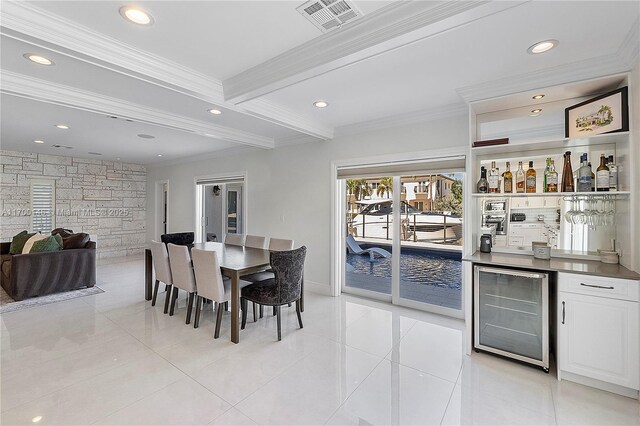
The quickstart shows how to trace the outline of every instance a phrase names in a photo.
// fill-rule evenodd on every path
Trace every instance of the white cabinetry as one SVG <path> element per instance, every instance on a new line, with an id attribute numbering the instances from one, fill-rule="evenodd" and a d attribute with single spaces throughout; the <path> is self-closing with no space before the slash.
<path id="1" fill-rule="evenodd" d="M 636 395 L 618 387 L 638 391 L 640 379 L 639 327 L 640 317 L 638 298 L 640 283 L 635 281 L 573 274 L 558 273 L 558 306 L 557 317 L 558 339 L 556 352 L 558 368 L 558 378 L 571 380 L 632 396 Z"/>

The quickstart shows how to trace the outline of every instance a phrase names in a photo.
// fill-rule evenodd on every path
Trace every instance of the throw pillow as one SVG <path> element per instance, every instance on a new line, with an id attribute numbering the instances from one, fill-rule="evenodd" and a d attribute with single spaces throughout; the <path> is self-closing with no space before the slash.
<path id="1" fill-rule="evenodd" d="M 55 237 L 61 238 L 57 235 L 55 236 L 45 236 L 45 238 L 35 241 L 29 253 L 49 252 L 53 252 L 58 251 L 62 249 L 62 245 Z"/>
<path id="2" fill-rule="evenodd" d="M 11 243 L 9 253 L 12 254 L 21 254 L 23 250 L 25 243 L 36 233 L 29 233 L 25 230 L 14 236 Z"/>
<path id="3" fill-rule="evenodd" d="M 55 234 L 61 235 L 62 238 L 65 238 L 69 236 L 73 235 L 73 231 L 69 229 L 61 228 L 57 228 L 51 231 L 51 235 L 57 235 Z"/>
<path id="4" fill-rule="evenodd" d="M 48 237 L 47 235 L 40 234 L 36 234 L 27 240 L 27 241 L 24 245 L 22 252 L 22 254 L 27 254 L 31 252 L 32 247 L 35 242 L 44 239 Z"/>
<path id="5" fill-rule="evenodd" d="M 63 238 L 58 234 L 54 235 L 53 236 L 55 240 L 58 244 L 61 250 L 62 248 L 63 250 Z"/>
<path id="6" fill-rule="evenodd" d="M 78 234 L 73 234 L 67 237 L 63 238 L 63 249 L 67 250 L 68 249 L 79 249 L 84 248 L 88 242 L 90 238 L 89 234 L 83 233 L 76 233 Z"/>

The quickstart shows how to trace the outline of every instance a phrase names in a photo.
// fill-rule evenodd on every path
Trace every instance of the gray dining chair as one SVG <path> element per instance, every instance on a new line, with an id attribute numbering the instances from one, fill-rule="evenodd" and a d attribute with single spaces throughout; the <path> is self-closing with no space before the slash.
<path id="1" fill-rule="evenodd" d="M 244 246 L 247 247 L 253 248 L 264 249 L 266 248 L 266 237 L 250 235 L 247 235 L 245 241 Z"/>
<path id="2" fill-rule="evenodd" d="M 228 233 L 227 235 L 226 233 L 224 244 L 231 245 L 240 246 L 244 246 L 246 236 L 243 234 L 232 234 Z"/>
<path id="3" fill-rule="evenodd" d="M 173 284 L 171 272 L 168 252 L 165 244 L 155 241 L 151 241 L 151 249 L 156 280 L 155 283 L 152 300 L 152 306 L 155 306 L 160 282 L 164 283 L 166 292 L 164 308 L 165 315 L 168 311 L 171 289 Z"/>
<path id="4" fill-rule="evenodd" d="M 300 328 L 303 328 L 300 306 L 300 300 L 302 292 L 302 284 L 306 247 L 288 251 L 274 251 L 270 253 L 270 263 L 275 277 L 246 286 L 241 290 L 242 318 L 242 330 L 246 325 L 247 300 L 262 305 L 272 306 L 276 309 L 278 342 L 281 340 L 281 306 L 295 302 L 297 315 Z"/>
<path id="5" fill-rule="evenodd" d="M 171 316 L 173 315 L 178 294 L 179 289 L 185 290 L 188 294 L 186 324 L 190 324 L 194 297 L 197 293 L 197 289 L 190 257 L 188 246 L 179 246 L 171 243 L 167 245 L 171 270 L 173 281 L 173 292 L 169 314 Z"/>
<path id="6" fill-rule="evenodd" d="M 214 340 L 219 337 L 223 311 L 223 304 L 231 299 L 231 280 L 227 277 L 223 277 L 221 273 L 218 257 L 215 251 L 192 249 L 191 254 L 198 293 L 196 300 L 196 308 L 194 324 L 194 328 L 198 328 L 202 306 L 206 299 L 210 300 L 214 302 L 213 308 L 216 313 L 216 319 L 214 335 Z"/>

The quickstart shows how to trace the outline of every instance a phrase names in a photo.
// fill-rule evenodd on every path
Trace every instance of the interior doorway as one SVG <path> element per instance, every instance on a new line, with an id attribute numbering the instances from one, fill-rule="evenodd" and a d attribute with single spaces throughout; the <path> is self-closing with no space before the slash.
<path id="1" fill-rule="evenodd" d="M 155 237 L 159 242 L 161 235 L 168 233 L 169 225 L 168 199 L 169 199 L 169 180 L 163 180 L 161 181 L 156 181 L 155 187 L 156 197 L 155 196 L 156 202 Z"/>
<path id="2" fill-rule="evenodd" d="M 244 233 L 246 217 L 245 207 L 246 203 L 244 191 L 244 177 L 232 177 L 206 178 L 196 180 L 196 242 L 217 241 L 223 241 L 226 233 Z"/>

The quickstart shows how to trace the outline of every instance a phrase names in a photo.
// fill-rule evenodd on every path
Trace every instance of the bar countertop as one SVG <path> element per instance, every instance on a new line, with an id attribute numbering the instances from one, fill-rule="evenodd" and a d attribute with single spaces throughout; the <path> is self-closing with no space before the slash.
<path id="1" fill-rule="evenodd" d="M 463 261 L 499 266 L 503 266 L 527 269 L 572 273 L 617 278 L 633 280 L 640 280 L 640 274 L 630 270 L 619 264 L 607 264 L 599 261 L 564 258 L 552 258 L 548 260 L 535 259 L 532 255 L 525 255 L 505 253 L 484 253 L 477 251 L 471 255 L 463 257 Z"/>

